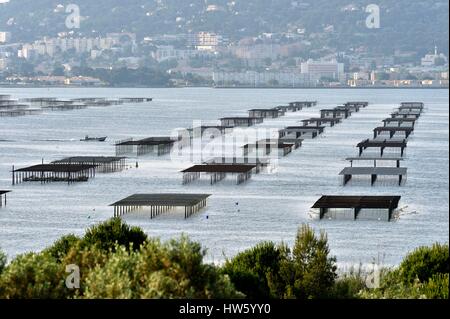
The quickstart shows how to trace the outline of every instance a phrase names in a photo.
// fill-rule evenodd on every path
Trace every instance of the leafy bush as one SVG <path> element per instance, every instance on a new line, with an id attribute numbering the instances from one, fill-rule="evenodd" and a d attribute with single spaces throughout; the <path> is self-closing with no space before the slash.
<path id="1" fill-rule="evenodd" d="M 411 253 L 406 256 L 399 267 L 399 279 L 406 283 L 411 283 L 417 279 L 421 282 L 426 282 L 435 274 L 449 274 L 449 246 L 436 243 L 429 247 L 419 247 Z"/>
<path id="2" fill-rule="evenodd" d="M 60 260 L 66 256 L 70 249 L 76 245 L 80 240 L 81 239 L 72 234 L 71 234 L 64 236 L 59 239 L 55 241 L 53 245 L 47 248 L 43 251 L 49 253 L 50 255 L 58 260 Z"/>
<path id="3" fill-rule="evenodd" d="M 204 252 L 199 244 L 190 241 L 185 236 L 179 240 L 172 240 L 163 244 L 157 240 L 150 240 L 137 251 L 127 251 L 124 247 L 118 248 L 102 267 L 97 266 L 94 271 L 90 272 L 86 279 L 86 288 L 84 297 L 89 298 L 226 298 L 243 297 L 236 292 L 228 277 L 221 274 L 216 267 L 203 263 Z"/>
<path id="4" fill-rule="evenodd" d="M 82 240 L 82 246 L 87 247 L 96 246 L 103 250 L 107 251 L 111 249 L 115 250 L 116 244 L 123 245 L 127 248 L 131 247 L 136 250 L 147 240 L 147 235 L 143 232 L 141 228 L 135 226 L 133 227 L 123 223 L 120 218 L 114 218 L 97 225 L 95 225 L 88 229 Z"/>
<path id="5" fill-rule="evenodd" d="M 434 252 L 430 255 L 440 255 L 445 257 L 445 245 L 440 245 L 436 244 L 430 247 L 421 247 L 409 254 L 397 268 L 389 269 L 384 269 L 381 275 L 380 287 L 376 289 L 366 289 L 359 294 L 360 298 L 377 299 L 448 299 L 449 291 L 449 272 L 445 273 L 445 266 L 442 262 L 442 258 L 436 258 L 426 259 L 430 252 Z M 423 268 L 425 264 L 429 266 L 428 271 Z M 423 275 L 422 280 L 419 279 L 419 273 Z M 411 281 L 410 278 L 416 278 Z"/>
<path id="6" fill-rule="evenodd" d="M 64 236 L 42 252 L 19 255 L 6 266 L 6 255 L 0 251 L 0 298 L 237 298 L 241 297 L 256 298 L 448 298 L 449 283 L 448 262 L 448 245 L 436 244 L 430 247 L 422 247 L 407 255 L 399 267 L 390 269 L 384 268 L 381 272 L 380 288 L 366 289 L 362 273 L 347 272 L 337 279 L 335 257 L 330 257 L 326 234 L 321 233 L 318 237 L 309 226 L 303 225 L 299 228 L 292 252 L 285 244 L 277 245 L 271 242 L 263 242 L 225 262 L 222 268 L 204 263 L 205 250 L 198 244 L 185 237 L 163 243 L 156 239 L 148 239 L 141 229 L 123 224 L 120 219 L 113 219 L 90 228 L 82 239 L 72 235 Z M 65 287 L 66 265 L 75 264 L 80 268 L 80 289 L 69 289 Z"/>
<path id="7" fill-rule="evenodd" d="M 226 262 L 223 271 L 229 275 L 236 288 L 244 293 L 250 298 L 272 297 L 279 298 L 324 298 L 328 296 L 336 278 L 335 258 L 329 256 L 329 251 L 326 234 L 322 233 L 317 238 L 312 228 L 305 224 L 299 228 L 292 252 L 284 245 L 277 247 L 272 243 L 263 243 L 238 255 L 230 261 Z"/>
<path id="8" fill-rule="evenodd" d="M 0 298 L 24 298 L 28 299 L 35 298 L 66 298 L 68 291 L 65 286 L 64 268 L 51 256 L 47 253 L 28 253 L 17 257 L 5 268 L 0 277 Z"/>
<path id="9" fill-rule="evenodd" d="M 337 278 L 334 284 L 330 290 L 328 297 L 334 299 L 357 299 L 361 296 L 358 294 L 366 288 L 364 279 L 361 274 L 344 274 L 341 278 Z"/>
<path id="10" fill-rule="evenodd" d="M 243 292 L 247 298 L 278 298 L 283 296 L 284 290 L 284 285 L 278 285 L 282 280 L 279 274 L 281 265 L 283 261 L 287 261 L 288 248 L 281 245 L 277 247 L 273 242 L 263 242 L 250 249 L 240 253 L 232 259 L 226 261 L 222 269 L 224 273 L 229 275 L 237 290 Z"/>
<path id="11" fill-rule="evenodd" d="M 421 289 L 422 293 L 428 298 L 433 299 L 449 299 L 449 273 L 444 274 L 435 274 L 430 278 L 428 282 L 423 285 Z"/>

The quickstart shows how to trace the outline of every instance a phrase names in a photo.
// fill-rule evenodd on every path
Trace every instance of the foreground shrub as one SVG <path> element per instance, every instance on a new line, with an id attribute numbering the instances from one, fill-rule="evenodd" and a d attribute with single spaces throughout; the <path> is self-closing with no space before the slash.
<path id="1" fill-rule="evenodd" d="M 203 263 L 204 252 L 199 244 L 190 241 L 185 236 L 178 240 L 172 240 L 166 243 L 162 243 L 157 240 L 150 240 L 137 251 L 127 251 L 124 247 L 118 248 L 114 254 L 110 257 L 102 267 L 98 266 L 87 276 L 84 297 L 89 298 L 231 298 L 242 297 L 242 295 L 236 292 L 228 277 L 220 273 L 216 267 Z"/>
<path id="2" fill-rule="evenodd" d="M 284 291 L 284 285 L 280 276 L 280 268 L 283 263 L 287 262 L 288 254 L 288 248 L 281 245 L 277 247 L 273 242 L 263 242 L 250 249 L 240 253 L 232 259 L 225 262 L 222 271 L 229 275 L 237 290 L 245 294 L 247 298 L 279 298 L 283 297 Z"/>
<path id="3" fill-rule="evenodd" d="M 442 274 L 434 274 L 428 281 L 428 282 L 422 285 L 421 290 L 422 295 L 430 299 L 449 299 L 449 274 Z"/>
<path id="4" fill-rule="evenodd" d="M 46 253 L 37 254 L 33 253 L 28 253 L 17 257 L 5 268 L 0 277 L 0 298 L 24 298 L 28 299 L 35 298 L 67 298 L 68 292 L 65 286 L 64 271 L 61 265 L 53 257 Z"/>
<path id="5" fill-rule="evenodd" d="M 414 299 L 420 298 L 437 299 L 448 299 L 449 293 L 449 248 L 447 243 L 443 245 L 436 243 L 429 247 L 420 247 L 408 254 L 397 268 L 386 271 L 381 277 L 381 283 L 380 288 L 363 291 L 360 296 L 365 298 Z"/>
<path id="6" fill-rule="evenodd" d="M 299 228 L 292 252 L 284 245 L 277 247 L 272 243 L 263 243 L 238 255 L 231 260 L 226 262 L 223 271 L 229 275 L 235 287 L 249 298 L 271 297 L 278 298 L 299 298 L 303 299 L 314 298 L 325 298 L 329 295 L 334 283 L 336 276 L 335 258 L 329 256 L 329 251 L 326 234 L 322 233 L 317 237 L 312 229 L 307 225 L 303 225 Z"/>
<path id="7" fill-rule="evenodd" d="M 113 218 L 105 222 L 97 225 L 95 225 L 88 229 L 82 240 L 82 242 L 85 247 L 96 246 L 103 250 L 107 251 L 111 249 L 115 250 L 116 244 L 125 246 L 127 248 L 132 247 L 132 249 L 139 249 L 140 245 L 144 243 L 147 239 L 147 235 L 143 232 L 141 228 L 134 226 L 130 226 L 122 222 L 121 218 Z"/>
<path id="8" fill-rule="evenodd" d="M 51 256 L 59 260 L 63 259 L 66 256 L 70 249 L 80 242 L 80 238 L 72 234 L 71 234 L 64 236 L 54 242 L 54 244 L 43 251 L 43 252 L 47 252 Z"/>
<path id="9" fill-rule="evenodd" d="M 337 299 L 356 299 L 360 298 L 360 294 L 366 287 L 365 281 L 361 273 L 357 273 L 355 274 L 351 273 L 349 274 L 345 274 L 341 277 L 336 279 L 334 284 L 331 288 L 329 292 L 328 298 Z"/>
<path id="10" fill-rule="evenodd" d="M 298 231 L 292 253 L 291 262 L 284 267 L 283 274 L 287 282 L 286 293 L 286 297 L 290 298 L 294 297 L 302 299 L 320 298 L 324 298 L 328 296 L 337 276 L 336 271 L 335 258 L 329 256 L 329 250 L 326 233 L 321 232 L 318 238 L 313 229 L 304 223 Z"/>
<path id="11" fill-rule="evenodd" d="M 420 247 L 416 249 L 411 253 L 406 256 L 400 265 L 398 271 L 399 280 L 405 283 L 412 283 L 417 279 L 421 282 L 426 282 L 435 275 L 440 274 L 448 274 L 450 262 L 449 257 L 449 246 L 436 243 L 429 247 Z"/>
<path id="12" fill-rule="evenodd" d="M 395 271 L 391 271 L 387 277 L 392 277 L 388 280 L 384 279 L 383 285 L 377 289 L 367 289 L 361 292 L 359 296 L 366 299 L 448 299 L 448 274 L 443 275 L 441 274 L 433 276 L 429 281 L 422 283 L 418 280 L 416 280 L 412 283 L 405 284 L 393 278 L 396 278 Z"/>
<path id="13" fill-rule="evenodd" d="M 7 260 L 6 254 L 4 254 L 0 249 L 0 276 L 2 272 L 5 267 Z"/>

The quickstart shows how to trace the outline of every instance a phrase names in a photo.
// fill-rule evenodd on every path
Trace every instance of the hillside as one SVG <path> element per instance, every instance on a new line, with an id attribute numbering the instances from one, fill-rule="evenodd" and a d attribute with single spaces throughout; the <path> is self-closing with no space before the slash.
<path id="1" fill-rule="evenodd" d="M 139 38 L 155 34 L 203 31 L 213 31 L 222 34 L 231 40 L 236 40 L 246 36 L 253 36 L 266 32 L 286 32 L 304 28 L 307 36 L 313 33 L 323 33 L 324 27 L 333 26 L 333 31 L 327 33 L 323 39 L 323 44 L 342 50 L 362 45 L 381 52 L 391 52 L 395 49 L 412 50 L 425 53 L 437 44 L 443 52 L 448 53 L 448 32 L 443 34 L 442 30 L 448 30 L 448 1 L 423 0 L 419 1 L 397 0 L 383 0 L 377 1 L 381 9 L 381 29 L 368 29 L 365 25 L 366 14 L 363 9 L 373 1 L 355 0 L 305 0 L 301 1 L 283 0 L 237 0 L 233 1 L 217 0 L 191 0 L 187 1 L 173 0 L 95 0 L 77 0 L 82 17 L 81 28 L 77 31 L 86 36 L 122 31 L 135 32 Z M 57 10 L 58 4 L 66 5 L 75 1 L 51 0 L 10 0 L 9 3 L 0 4 L 0 31 L 11 31 L 15 41 L 28 41 L 44 36 L 55 36 L 58 32 L 67 31 L 64 24 L 67 14 L 63 9 Z"/>

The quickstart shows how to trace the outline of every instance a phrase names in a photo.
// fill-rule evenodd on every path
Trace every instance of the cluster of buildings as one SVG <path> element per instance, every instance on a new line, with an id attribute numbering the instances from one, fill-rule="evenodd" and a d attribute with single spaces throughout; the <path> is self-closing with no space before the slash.
<path id="1" fill-rule="evenodd" d="M 297 87 L 313 87 L 317 86 L 326 79 L 332 82 L 340 82 L 345 80 L 344 64 L 333 61 L 318 61 L 310 60 L 301 63 L 300 72 L 298 70 L 292 71 L 265 71 L 261 72 L 251 71 L 239 72 L 213 71 L 213 80 L 216 85 L 221 86 L 231 86 L 242 85 L 252 87 L 274 86 Z"/>
<path id="2" fill-rule="evenodd" d="M 181 74 L 183 78 L 174 78 L 172 83 L 184 85 L 187 75 L 194 75 L 210 85 L 221 86 L 268 87 L 448 87 L 448 58 L 435 47 L 433 53 L 426 54 L 419 60 L 414 56 L 415 52 L 397 52 L 391 56 L 376 55 L 352 49 L 347 52 L 330 52 L 320 55 L 320 49 L 315 48 L 312 40 L 300 34 L 298 38 L 286 40 L 287 35 L 263 34 L 258 37 L 245 38 L 232 42 L 217 33 L 204 31 L 184 34 L 166 34 L 148 37 L 138 40 L 136 34 L 124 32 L 118 33 L 109 33 L 104 36 L 90 37 L 78 37 L 61 32 L 57 37 L 45 37 L 30 43 L 13 43 L 11 33 L 7 32 L 0 32 L 0 74 L 24 62 L 33 65 L 36 75 L 61 76 L 63 74 L 54 74 L 55 65 L 60 65 L 66 73 L 76 66 L 88 67 L 92 69 L 109 69 L 120 68 L 137 69 L 143 66 L 160 67 L 170 75 Z M 99 81 L 94 81 L 86 77 L 82 85 L 101 85 Z M 21 82 L 23 74 L 17 74 L 16 78 L 8 74 L 9 79 L 14 83 Z M 66 77 L 63 82 L 81 82 Z M 396 61 L 402 59 L 411 61 L 406 63 Z M 55 82 L 60 83 L 60 78 L 54 78 Z"/>
<path id="3" fill-rule="evenodd" d="M 111 33 L 106 35 L 106 37 L 86 38 L 46 38 L 28 44 L 23 44 L 17 53 L 19 58 L 29 59 L 35 57 L 47 55 L 45 56 L 53 57 L 57 54 L 63 53 L 73 49 L 76 54 L 88 53 L 94 58 L 99 51 L 112 49 L 116 46 L 120 46 L 125 42 L 130 44 L 135 50 L 136 46 L 136 35 L 132 33 Z"/>

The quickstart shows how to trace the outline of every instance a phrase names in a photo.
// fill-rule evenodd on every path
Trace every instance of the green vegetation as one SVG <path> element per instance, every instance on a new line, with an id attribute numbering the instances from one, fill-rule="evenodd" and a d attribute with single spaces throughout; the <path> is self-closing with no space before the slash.
<path id="1" fill-rule="evenodd" d="M 299 229 L 292 253 L 287 246 L 282 244 L 278 246 L 270 242 L 262 243 L 246 251 L 239 254 L 231 260 L 227 260 L 223 268 L 223 272 L 229 275 L 236 288 L 250 298 L 297 298 L 301 299 L 324 298 L 328 296 L 336 278 L 335 258 L 329 257 L 329 250 L 326 235 L 322 232 L 318 238 L 309 226 L 303 224 Z"/>
<path id="2" fill-rule="evenodd" d="M 254 247 L 239 254 L 231 260 L 227 260 L 224 265 L 222 270 L 226 275 L 227 273 L 237 289 L 242 292 L 249 298 L 279 298 L 283 297 L 285 285 L 277 285 L 283 281 L 281 277 L 281 270 L 288 261 L 288 257 L 289 251 L 287 247 L 283 245 L 277 246 L 271 242 L 263 242 Z"/>
<path id="3" fill-rule="evenodd" d="M 116 69 L 93 69 L 84 67 L 80 68 L 76 67 L 72 71 L 72 75 L 77 76 L 79 75 L 84 76 L 88 76 L 99 79 L 111 86 L 126 87 L 124 86 L 143 87 L 163 87 L 170 86 L 171 84 L 169 75 L 161 69 L 155 69 L 144 67 L 136 69 L 129 69 L 124 67 Z"/>
<path id="4" fill-rule="evenodd" d="M 217 0 L 213 2 L 222 9 L 214 12 L 207 11 L 207 7 L 211 2 L 202 0 L 180 1 L 174 0 L 158 1 L 130 0 L 125 3 L 121 0 L 99 0 L 95 1 L 79 0 L 77 4 L 83 19 L 77 32 L 84 36 L 126 31 L 136 33 L 139 38 L 159 34 L 175 34 L 189 30 L 193 32 L 205 31 L 218 32 L 233 41 L 246 37 L 258 36 L 262 33 L 293 32 L 300 28 L 306 30 L 306 35 L 321 33 L 326 36 L 318 47 L 336 47 L 337 51 L 367 45 L 369 51 L 391 54 L 397 49 L 418 51 L 421 55 L 436 45 L 440 48 L 448 50 L 448 33 L 442 31 L 447 29 L 448 21 L 448 1 L 425 0 L 419 1 L 393 0 L 381 0 L 376 2 L 380 7 L 380 19 L 381 27 L 377 29 L 368 29 L 364 23 L 368 15 L 364 10 L 370 2 L 363 0 L 355 0 L 347 3 L 340 0 L 295 1 L 289 0 L 254 0 L 230 2 L 226 0 Z M 14 41 L 29 41 L 45 36 L 56 36 L 58 32 L 68 31 L 65 25 L 67 14 L 64 10 L 54 10 L 59 3 L 65 6 L 72 2 L 65 0 L 60 1 L 48 0 L 20 0 L 0 5 L 0 25 L 4 26 L 4 31 L 10 31 L 14 36 Z M 333 25 L 334 32 L 324 33 L 324 27 Z M 182 17 L 182 22 L 176 22 L 176 17 Z"/>
<path id="5" fill-rule="evenodd" d="M 7 259 L 5 254 L 1 251 L 0 252 L 0 274 L 1 274 L 6 264 Z"/>
<path id="6" fill-rule="evenodd" d="M 165 242 L 152 238 L 148 238 L 140 228 L 127 226 L 118 217 L 89 228 L 83 237 L 68 235 L 59 239 L 51 246 L 39 253 L 28 253 L 18 256 L 6 265 L 6 256 L 0 251 L 0 298 L 244 298 L 290 298 L 307 299 L 330 298 L 342 299 L 357 298 L 448 298 L 449 270 L 449 256 L 448 245 L 436 244 L 430 247 L 420 247 L 408 255 L 398 267 L 390 269 L 382 269 L 379 288 L 374 289 L 367 288 L 364 274 L 360 271 L 352 271 L 337 275 L 336 259 L 330 255 L 326 233 L 317 234 L 308 225 L 302 225 L 299 229 L 292 249 L 282 243 L 278 245 L 271 242 L 263 242 L 227 260 L 221 266 L 205 263 L 204 258 L 206 252 L 201 246 L 184 236 Z M 79 266 L 80 286 L 76 289 L 66 288 L 66 278 L 71 272 L 65 270 L 68 265 Z"/>
<path id="7" fill-rule="evenodd" d="M 382 277 L 380 288 L 369 291 L 365 291 L 361 296 L 369 298 L 448 298 L 449 280 L 449 245 L 434 244 L 430 247 L 419 247 L 411 253 L 407 255 L 397 269 L 387 269 Z"/>

